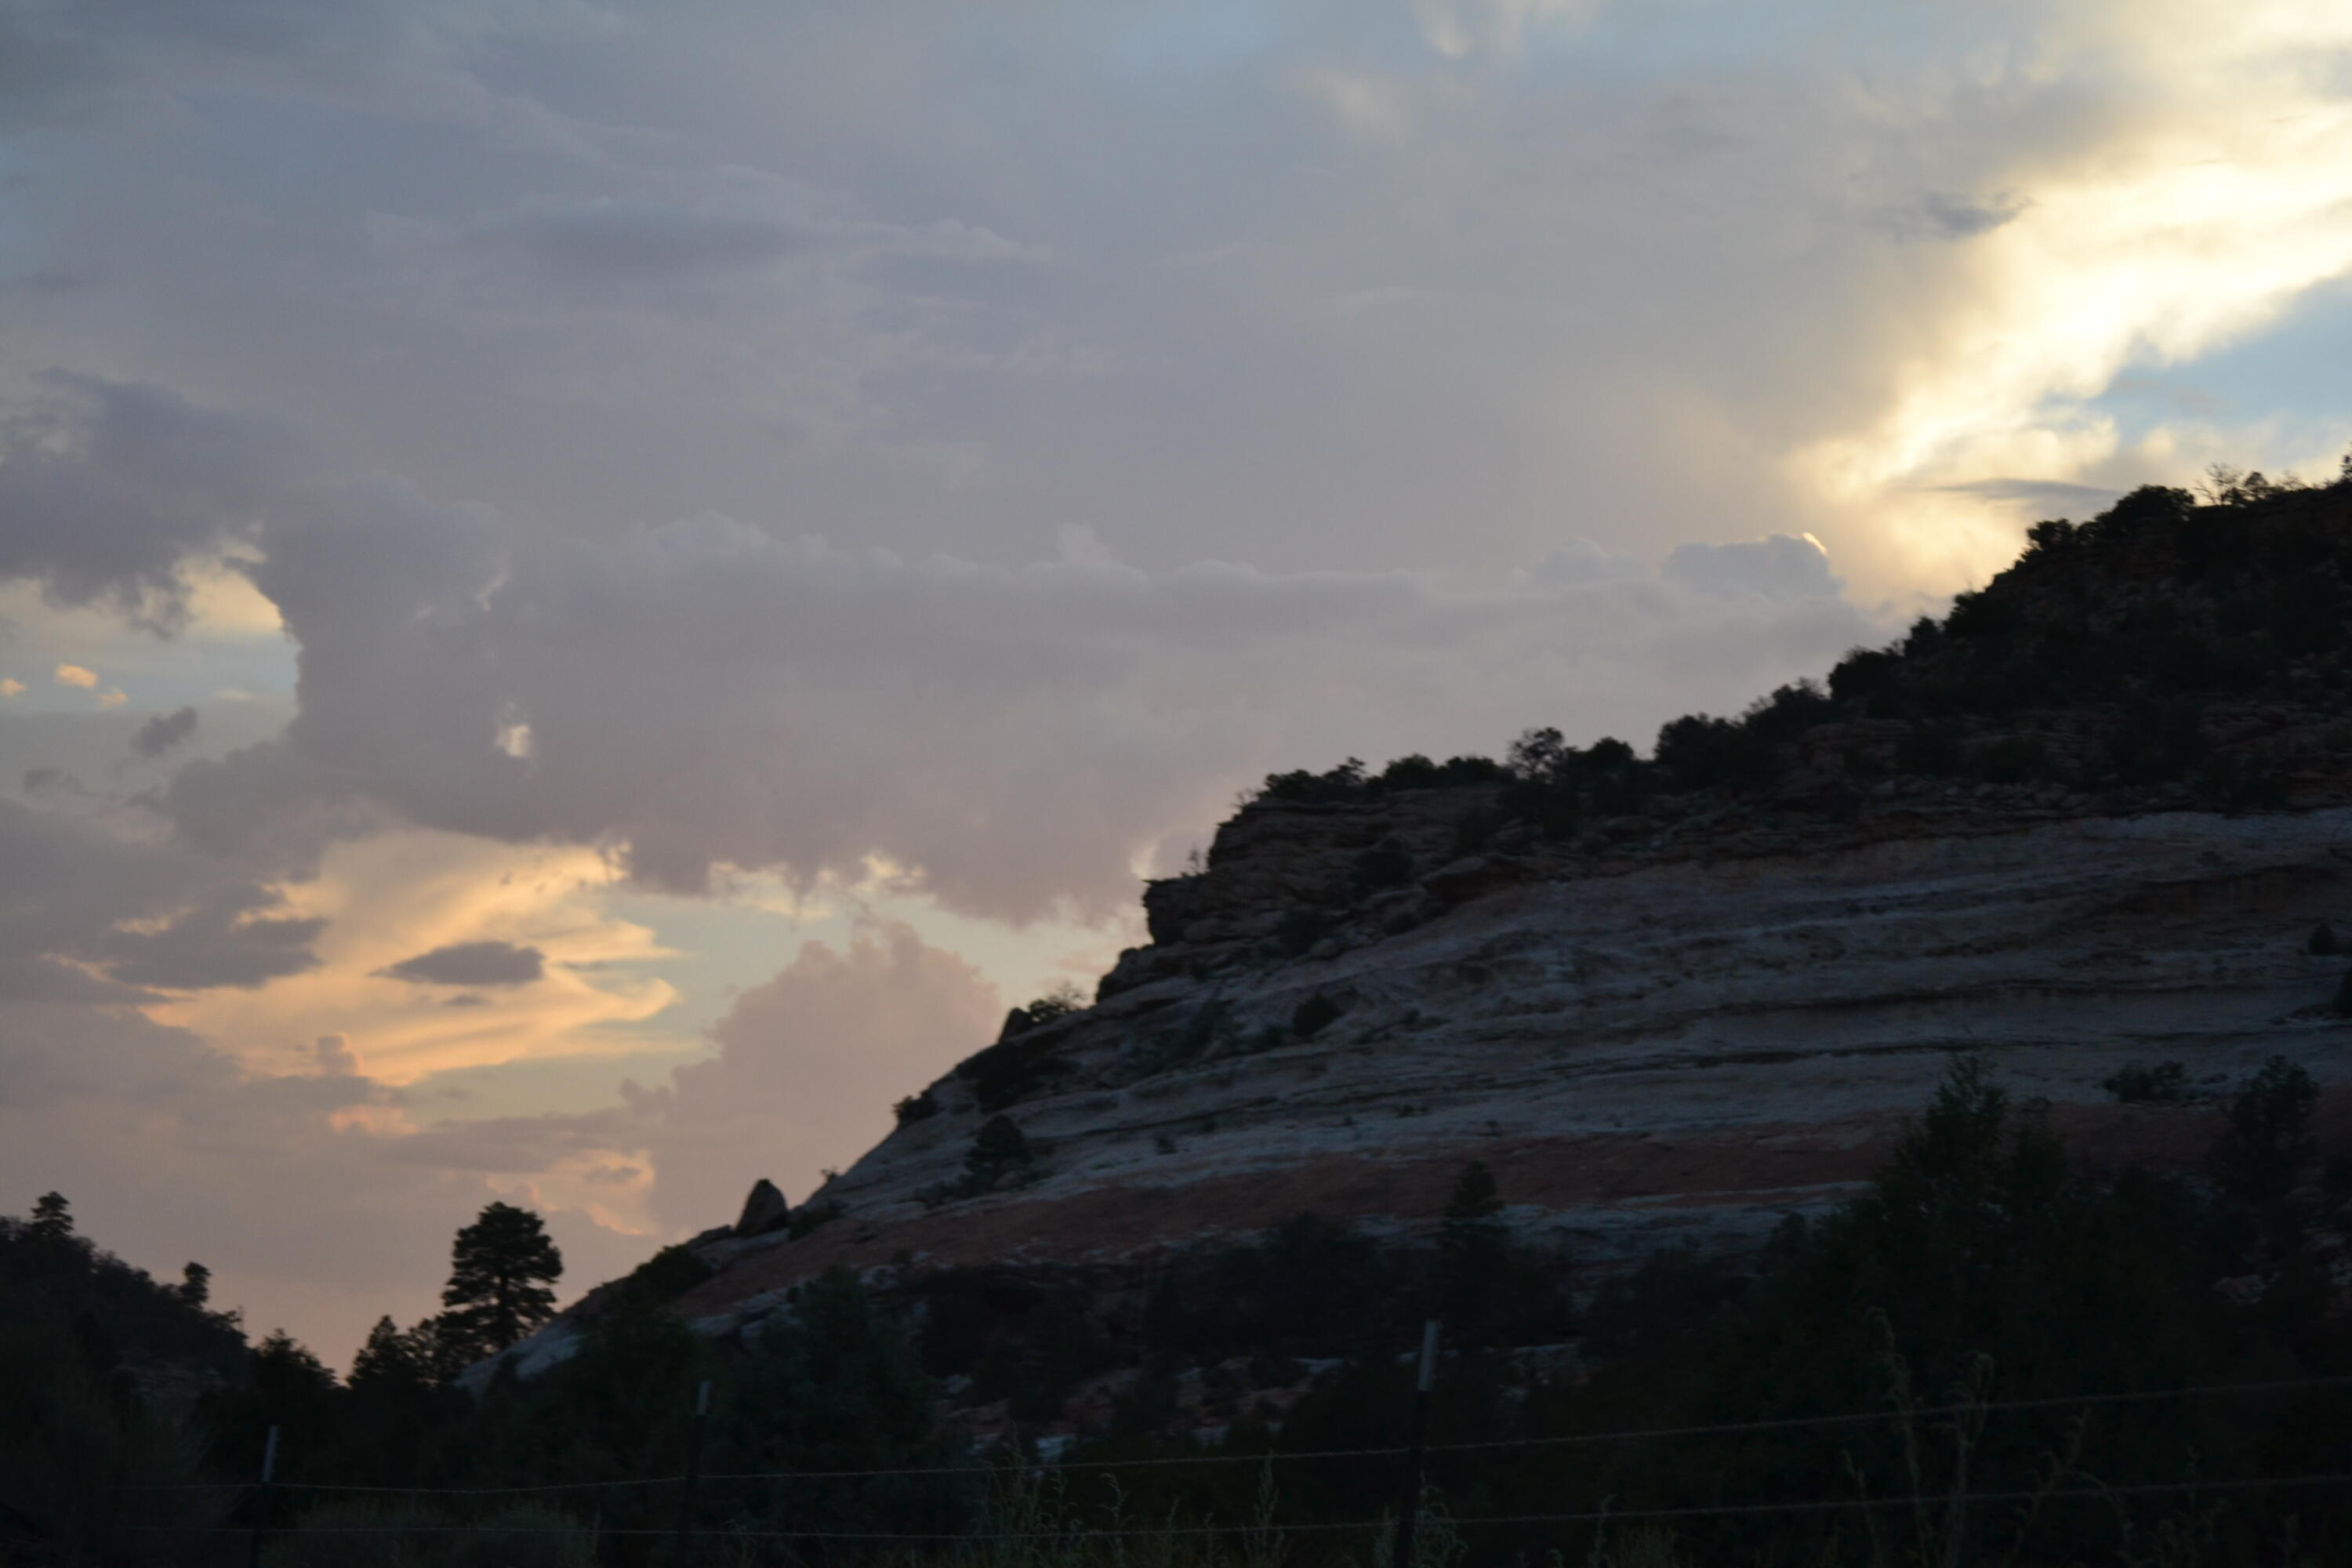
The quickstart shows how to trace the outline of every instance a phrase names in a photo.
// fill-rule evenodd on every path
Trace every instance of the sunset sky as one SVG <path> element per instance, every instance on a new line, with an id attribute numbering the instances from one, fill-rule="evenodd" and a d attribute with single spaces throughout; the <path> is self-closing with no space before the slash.
<path id="1" fill-rule="evenodd" d="M 197 1258 L 257 1331 L 281 1324 L 341 1363 L 373 1318 L 433 1310 L 453 1231 L 494 1195 L 547 1212 L 575 1291 L 733 1212 L 762 1174 L 797 1199 L 887 1130 L 890 1103 L 992 1038 L 1004 1010 L 1139 942 L 1139 879 L 1174 869 L 1268 770 L 1501 748 L 1530 724 L 1637 742 L 1682 710 L 1732 711 L 2000 570 L 2033 519 L 2088 515 L 2137 482 L 2192 483 L 2212 461 L 2331 478 L 2352 433 L 2352 6 L 2236 0 L 1948 4 L 1555 0 L 810 5 L 697 0 L 0 0 L 0 1211 L 60 1188 L 89 1234 L 158 1274 Z"/>

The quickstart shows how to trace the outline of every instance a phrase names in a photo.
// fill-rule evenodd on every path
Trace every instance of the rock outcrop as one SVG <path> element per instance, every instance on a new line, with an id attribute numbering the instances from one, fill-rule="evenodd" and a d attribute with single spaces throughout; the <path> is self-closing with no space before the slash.
<path id="1" fill-rule="evenodd" d="M 722 1243 L 723 1268 L 680 1304 L 716 1329 L 772 1310 L 789 1286 L 832 1264 L 1000 1262 L 1148 1268 L 1174 1249 L 1312 1209 L 1404 1236 L 1426 1229 L 1466 1160 L 1495 1170 L 1517 1230 L 1559 1242 L 1587 1269 L 1607 1269 L 1685 1237 L 1714 1251 L 1753 1249 L 1783 1216 L 1831 1204 L 1869 1173 L 1959 1051 L 1979 1052 L 2020 1099 L 2047 1101 L 2053 1124 L 2092 1163 L 2194 1170 L 2215 1119 L 2211 1104 L 2126 1105 L 2101 1086 L 2126 1065 L 2176 1059 L 2209 1096 L 2282 1051 L 2332 1087 L 2352 1079 L 2352 1021 L 2336 1008 L 2346 961 L 2307 951 L 2315 924 L 2352 912 L 2352 808 L 2236 817 L 2198 813 L 2039 820 L 2007 833 L 1927 832 L 1809 855 L 1703 855 L 1631 860 L 1566 879 L 1524 873 L 1459 899 L 1425 885 L 1473 880 L 1458 865 L 1389 897 L 1412 921 L 1375 938 L 1355 923 L 1308 956 L 1259 964 L 1233 960 L 1252 905 L 1203 880 L 1190 939 L 1153 944 L 1150 973 L 1086 1011 L 1001 1041 L 926 1090 L 938 1111 L 901 1127 L 822 1193 L 843 1216 L 788 1245 Z M 1288 839 L 1353 841 L 1370 826 L 1328 807 L 1245 810 L 1216 858 L 1282 857 Z M 1028 1169 L 990 1186 L 966 1181 L 974 1142 L 995 1117 L 1013 1122 L 1034 1152 Z M 1276 887 L 1309 873 L 1297 864 L 1246 872 Z M 1302 1039 L 1298 1021 L 1318 1002 L 1334 1016 Z"/>
<path id="2" fill-rule="evenodd" d="M 791 1208 L 780 1189 L 768 1178 L 762 1177 L 756 1182 L 748 1194 L 740 1216 L 728 1234 L 735 1237 L 749 1238 L 788 1228 L 792 1218 Z"/>
<path id="3" fill-rule="evenodd" d="M 1513 1231 L 1567 1258 L 1587 1283 L 1682 1240 L 1725 1258 L 1752 1253 L 1784 1218 L 1839 1201 L 1874 1170 L 1958 1053 L 1975 1053 L 2092 1167 L 2197 1171 L 2218 1118 L 2211 1100 L 2274 1053 L 2294 1058 L 2322 1083 L 2323 1136 L 2341 1140 L 2352 1117 L 2352 976 L 2331 932 L 2352 928 L 2352 485 L 2235 509 L 2231 534 L 2174 492 L 2141 492 L 2083 530 L 2044 524 L 2021 566 L 1895 648 L 1850 657 L 1822 689 L 1786 689 L 1741 721 L 1678 720 L 1647 762 L 1613 742 L 1581 752 L 1531 735 L 1505 766 L 1469 759 L 1279 778 L 1220 828 L 1203 870 L 1146 888 L 1150 944 L 1124 954 L 1087 1007 L 1015 1009 L 1003 1037 L 901 1104 L 898 1129 L 814 1197 L 789 1230 L 697 1238 L 711 1275 L 677 1302 L 707 1331 L 727 1332 L 784 1307 L 796 1284 L 839 1263 L 894 1279 L 961 1264 L 1038 1271 L 1131 1294 L 1187 1251 L 1312 1210 L 1417 1246 L 1467 1161 L 1495 1173 Z M 2106 1087 L 2123 1068 L 2169 1063 L 2185 1096 L 2130 1103 Z M 2169 686 L 2133 661 L 2215 648 L 2212 681 L 2193 663 Z M 2225 535 L 2271 575 L 2213 565 Z M 2252 609 L 2276 602 L 2301 629 L 2273 637 Z"/>

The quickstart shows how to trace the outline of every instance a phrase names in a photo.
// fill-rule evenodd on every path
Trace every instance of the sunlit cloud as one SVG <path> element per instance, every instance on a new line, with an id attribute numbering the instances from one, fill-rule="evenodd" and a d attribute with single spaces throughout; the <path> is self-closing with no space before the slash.
<path id="1" fill-rule="evenodd" d="M 2309 289 L 2352 271 L 2352 107 L 2319 62 L 2352 40 L 2352 16 L 2331 5 L 2267 5 L 2214 11 L 2177 7 L 2168 22 L 2141 8 L 2085 16 L 2055 32 L 2037 68 L 2054 76 L 2095 69 L 2105 74 L 2095 133 L 2069 146 L 2026 148 L 2010 171 L 2020 203 L 2011 218 L 1966 242 L 1967 263 L 1935 314 L 1911 323 L 1911 347 L 1893 363 L 1887 405 L 1864 428 L 1827 437 L 1792 453 L 1790 466 L 1840 510 L 1868 509 L 1882 521 L 1877 549 L 1892 552 L 1897 571 L 1934 580 L 1989 574 L 2014 550 L 2018 520 L 1954 494 L 1954 487 L 1996 479 L 2129 483 L 2145 477 L 2183 479 L 2181 443 L 2161 427 L 2127 447 L 2114 420 L 2083 407 L 2133 364 L 2178 365 L 2270 323 Z"/>
<path id="2" fill-rule="evenodd" d="M 84 667 L 66 663 L 58 665 L 53 672 L 53 679 L 61 686 L 87 689 L 98 688 L 101 679 L 97 672 Z"/>
<path id="3" fill-rule="evenodd" d="M 153 1008 L 153 1016 L 229 1045 L 252 1069 L 272 1073 L 310 1070 L 313 1040 L 332 1036 L 367 1060 L 370 1077 L 396 1086 L 438 1071 L 539 1057 L 593 1054 L 601 1031 L 646 1023 L 673 1005 L 677 992 L 651 968 L 667 953 L 647 928 L 612 917 L 599 906 L 617 873 L 595 850 L 503 847 L 452 834 L 404 831 L 338 846 L 326 856 L 317 879 L 287 889 L 289 909 L 329 922 L 317 946 L 320 966 L 245 993 L 209 992 Z M 481 983 L 487 963 L 523 951 L 535 954 L 541 976 L 528 986 Z M 613 1036 L 605 1050 L 642 1049 L 643 1036 Z"/>

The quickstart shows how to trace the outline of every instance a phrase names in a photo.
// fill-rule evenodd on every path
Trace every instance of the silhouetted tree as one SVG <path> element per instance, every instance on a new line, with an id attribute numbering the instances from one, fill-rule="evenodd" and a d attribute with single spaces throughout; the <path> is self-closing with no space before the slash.
<path id="1" fill-rule="evenodd" d="M 1482 1162 L 1472 1161 L 1462 1170 L 1444 1210 L 1439 1228 L 1439 1301 L 1444 1316 L 1457 1325 L 1473 1329 L 1490 1315 L 1510 1263 L 1508 1230 L 1500 1218 L 1503 1207 L 1495 1176 Z"/>
<path id="2" fill-rule="evenodd" d="M 178 1289 L 179 1298 L 190 1307 L 201 1308 L 206 1305 L 209 1300 L 210 1269 L 199 1262 L 190 1261 L 184 1268 L 182 1283 Z"/>
<path id="3" fill-rule="evenodd" d="M 2305 1068 L 2275 1055 L 2241 1089 L 2226 1110 L 2226 1126 L 2211 1152 L 2210 1167 L 2217 1183 L 2229 1196 L 2252 1204 L 2269 1204 L 2283 1198 L 2294 1186 L 2298 1174 L 2317 1151 L 2308 1125 L 2317 1100 L 2317 1086 Z"/>
<path id="4" fill-rule="evenodd" d="M 479 1354 L 490 1354 L 511 1346 L 555 1315 L 555 1295 L 548 1286 L 562 1276 L 562 1259 L 536 1213 L 500 1202 L 491 1202 L 474 1224 L 459 1230 L 454 1241 L 452 1273 L 441 1299 L 451 1310 L 442 1319 L 442 1331 L 466 1342 Z"/>
<path id="5" fill-rule="evenodd" d="M 423 1386 L 429 1381 L 429 1372 L 423 1361 L 415 1337 L 399 1329 L 389 1315 L 380 1318 L 355 1356 L 349 1382 L 353 1392 Z"/>
<path id="6" fill-rule="evenodd" d="M 966 1157 L 966 1182 L 977 1190 L 986 1190 L 1005 1178 L 1026 1170 L 1034 1158 L 1027 1138 L 1009 1118 L 999 1113 L 982 1126 Z"/>
<path id="7" fill-rule="evenodd" d="M 28 1230 L 35 1239 L 46 1242 L 62 1241 L 73 1235 L 75 1227 L 67 1198 L 53 1190 L 36 1200 Z"/>

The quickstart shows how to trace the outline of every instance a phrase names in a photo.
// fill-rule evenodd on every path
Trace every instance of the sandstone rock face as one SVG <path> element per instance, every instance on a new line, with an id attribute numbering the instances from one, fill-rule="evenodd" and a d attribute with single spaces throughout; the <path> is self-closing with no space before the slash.
<path id="1" fill-rule="evenodd" d="M 1252 805 L 1221 832 L 1206 875 L 1155 885 L 1147 900 L 1155 942 L 1123 960 L 1093 1008 L 1001 1041 L 929 1089 L 940 1113 L 905 1124 L 821 1193 L 844 1216 L 794 1242 L 777 1232 L 701 1249 L 721 1270 L 679 1304 L 715 1331 L 774 1310 L 789 1287 L 833 1264 L 1014 1262 L 1112 1276 L 1151 1268 L 1175 1250 L 1317 1209 L 1402 1238 L 1425 1233 L 1465 1161 L 1492 1167 L 1519 1233 L 1562 1247 L 1589 1279 L 1685 1237 L 1712 1251 L 1751 1251 L 1785 1215 L 1821 1208 L 1854 1190 L 1931 1093 L 1955 1052 L 1979 1052 L 2018 1100 L 2040 1102 L 2081 1159 L 2194 1171 L 2213 1131 L 2214 1105 L 2119 1105 L 2101 1083 L 2127 1063 L 2182 1062 L 2192 1087 L 2214 1095 L 2278 1052 L 2300 1061 L 2326 1086 L 2325 1121 L 2352 1110 L 2352 1020 L 2336 1009 L 2347 960 L 2309 951 L 2319 921 L 2352 927 L 2352 807 L 2228 816 L 2188 810 L 2125 816 L 2070 814 L 2067 801 L 1895 789 L 1882 806 L 1790 826 L 1748 815 L 1610 825 L 1564 847 L 1508 829 L 1459 853 L 1491 791 L 1471 787 L 1332 807 Z M 1001 1111 L 1040 1153 L 1020 1184 L 975 1194 L 958 1183 L 978 1129 Z M 1414 874 L 1369 888 L 1358 868 L 1368 849 L 1401 844 Z"/>

